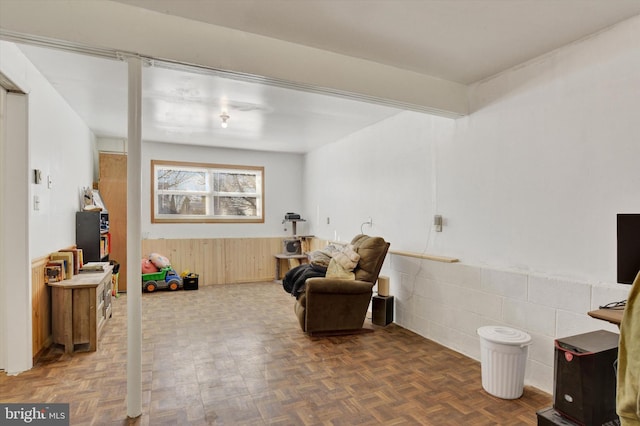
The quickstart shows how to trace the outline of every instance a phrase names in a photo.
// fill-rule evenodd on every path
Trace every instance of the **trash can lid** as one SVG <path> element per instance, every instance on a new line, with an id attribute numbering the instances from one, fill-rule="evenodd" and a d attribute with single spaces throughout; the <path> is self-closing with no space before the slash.
<path id="1" fill-rule="evenodd" d="M 478 328 L 477 332 L 479 336 L 489 341 L 496 343 L 500 343 L 508 345 L 521 345 L 531 343 L 531 336 L 524 332 L 512 328 L 501 326 L 485 326 Z"/>

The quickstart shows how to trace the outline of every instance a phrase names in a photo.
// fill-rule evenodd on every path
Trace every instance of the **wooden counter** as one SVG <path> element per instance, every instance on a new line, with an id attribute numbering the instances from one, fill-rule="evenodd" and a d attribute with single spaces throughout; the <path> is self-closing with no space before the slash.
<path id="1" fill-rule="evenodd" d="M 66 353 L 82 350 L 95 351 L 97 347 L 97 341 L 106 323 L 112 314 L 111 298 L 112 266 L 105 271 L 92 273 L 81 273 L 74 276 L 70 279 L 47 284 L 52 288 L 52 326 L 53 342 L 64 346 Z"/>

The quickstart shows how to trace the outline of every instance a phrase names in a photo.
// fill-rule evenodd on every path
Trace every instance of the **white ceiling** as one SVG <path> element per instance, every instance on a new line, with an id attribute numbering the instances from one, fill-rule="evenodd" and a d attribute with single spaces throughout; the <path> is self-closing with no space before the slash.
<path id="1" fill-rule="evenodd" d="M 399 109 L 332 96 L 310 93 L 196 72 L 152 66 L 143 68 L 142 139 L 148 141 L 285 152 L 305 153 L 327 142 L 333 142 L 360 129 L 398 113 Z M 19 45 L 23 52 L 55 87 L 98 137 L 127 138 L 127 66 L 125 62 L 26 45 Z M 222 128 L 220 116 L 224 110 L 229 115 L 228 128 Z"/>
<path id="2" fill-rule="evenodd" d="M 465 84 L 475 82 L 591 34 L 640 13 L 640 0 L 324 0 L 115 0 L 119 2 L 215 25 L 227 27 L 385 64 Z"/>
<path id="3" fill-rule="evenodd" d="M 349 1 L 281 0 L 120 0 L 117 2 L 279 39 L 410 70 L 464 84 L 473 83 L 601 30 L 640 13 L 640 0 L 355 0 Z M 397 113 L 399 109 L 332 96 L 301 92 L 290 89 L 159 67 L 149 67 L 143 71 L 143 140 L 289 152 L 307 152 L 324 143 L 332 142 Z M 20 46 L 27 56 L 81 116 L 97 136 L 126 138 L 126 67 L 124 63 L 30 46 Z M 226 109 L 231 117 L 227 129 L 221 129 L 219 114 Z"/>

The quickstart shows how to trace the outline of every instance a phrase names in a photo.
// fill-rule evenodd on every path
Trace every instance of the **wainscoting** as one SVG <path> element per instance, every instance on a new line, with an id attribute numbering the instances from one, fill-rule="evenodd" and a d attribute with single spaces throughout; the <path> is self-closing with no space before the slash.
<path id="1" fill-rule="evenodd" d="M 45 265 L 50 257 L 46 256 L 32 260 L 31 264 L 32 288 L 32 355 L 34 358 L 45 348 L 51 344 L 51 292 L 50 288 L 45 281 Z"/>
<path id="2" fill-rule="evenodd" d="M 275 237 L 273 238 L 233 238 L 211 239 L 147 239 L 142 242 L 142 254 L 158 253 L 167 257 L 176 271 L 180 274 L 183 270 L 188 270 L 199 275 L 199 285 L 208 285 L 242 283 L 268 281 L 273 279 L 275 271 L 275 262 L 274 255 L 283 252 L 283 238 Z"/>
<path id="3" fill-rule="evenodd" d="M 609 302 L 626 299 L 630 286 L 625 284 L 587 282 L 547 276 L 526 271 L 505 270 L 463 263 L 447 263 L 420 259 L 392 253 L 387 258 L 382 274 L 390 277 L 391 294 L 395 296 L 395 322 L 405 328 L 476 360 L 480 360 L 480 345 L 477 329 L 482 326 L 497 325 L 512 327 L 527 332 L 533 339 L 528 355 L 525 383 L 549 393 L 553 392 L 554 339 L 602 329 L 618 333 L 616 325 L 589 317 L 587 312 Z"/>

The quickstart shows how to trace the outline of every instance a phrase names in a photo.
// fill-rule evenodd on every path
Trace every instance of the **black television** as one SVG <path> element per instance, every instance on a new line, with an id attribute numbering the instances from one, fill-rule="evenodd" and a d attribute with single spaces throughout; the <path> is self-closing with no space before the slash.
<path id="1" fill-rule="evenodd" d="M 640 270 L 640 214 L 617 214 L 617 283 L 632 284 L 636 276 Z"/>

